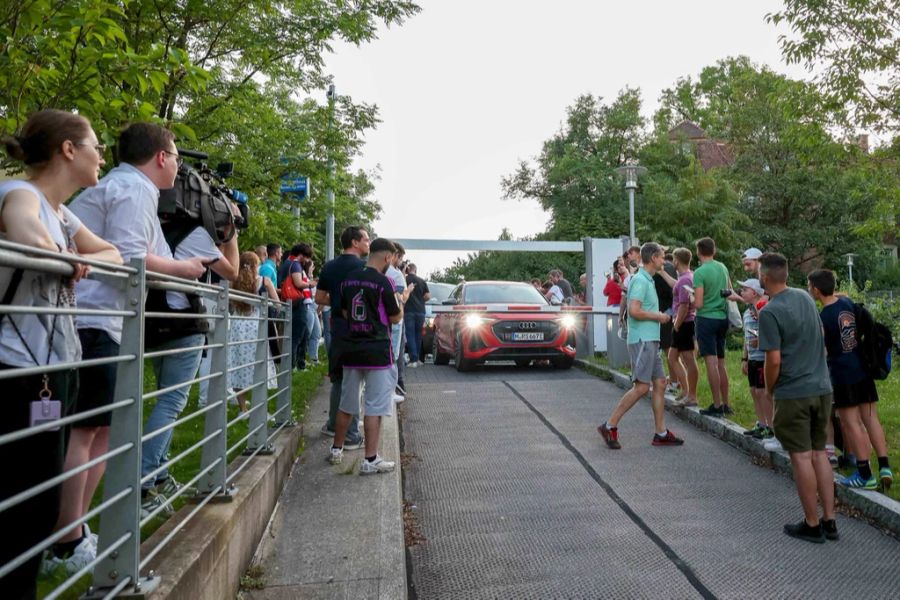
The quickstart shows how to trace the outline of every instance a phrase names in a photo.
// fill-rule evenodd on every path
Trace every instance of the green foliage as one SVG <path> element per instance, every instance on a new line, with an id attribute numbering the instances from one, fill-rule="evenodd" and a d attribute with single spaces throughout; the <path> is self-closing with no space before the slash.
<path id="1" fill-rule="evenodd" d="M 767 20 L 777 25 L 783 23 L 790 26 L 792 35 L 779 37 L 782 54 L 789 63 L 802 63 L 809 69 L 821 69 L 817 81 L 827 100 L 838 110 L 847 110 L 856 125 L 884 130 L 895 130 L 900 121 L 900 78 L 896 69 L 900 61 L 900 7 L 895 0 L 785 0 L 783 11 L 767 15 Z"/>

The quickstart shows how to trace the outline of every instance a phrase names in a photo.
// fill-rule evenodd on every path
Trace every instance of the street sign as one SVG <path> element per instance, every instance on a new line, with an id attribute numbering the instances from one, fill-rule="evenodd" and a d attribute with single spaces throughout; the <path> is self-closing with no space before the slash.
<path id="1" fill-rule="evenodd" d="M 309 189 L 309 182 L 307 177 L 292 175 L 287 175 L 282 178 L 280 186 L 280 193 L 292 195 L 298 200 L 303 200 L 308 197 Z"/>

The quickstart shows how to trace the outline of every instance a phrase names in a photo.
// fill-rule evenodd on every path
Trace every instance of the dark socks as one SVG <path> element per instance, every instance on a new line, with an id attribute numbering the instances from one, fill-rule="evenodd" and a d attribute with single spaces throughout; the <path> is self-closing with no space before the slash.
<path id="1" fill-rule="evenodd" d="M 879 469 L 889 468 L 889 461 L 887 456 L 879 456 L 877 460 L 878 460 Z"/>
<path id="2" fill-rule="evenodd" d="M 60 558 L 64 558 L 72 554 L 77 546 L 84 540 L 84 531 L 82 527 L 82 536 L 75 540 L 69 542 L 57 543 L 53 545 L 52 550 L 55 557 Z"/>
<path id="3" fill-rule="evenodd" d="M 870 479 L 872 476 L 870 465 L 868 460 L 857 460 L 857 466 L 858 470 L 862 478 L 866 480 Z"/>
<path id="4" fill-rule="evenodd" d="M 370 457 L 365 457 L 367 462 L 374 462 L 377 457 L 377 455 L 374 455 Z"/>

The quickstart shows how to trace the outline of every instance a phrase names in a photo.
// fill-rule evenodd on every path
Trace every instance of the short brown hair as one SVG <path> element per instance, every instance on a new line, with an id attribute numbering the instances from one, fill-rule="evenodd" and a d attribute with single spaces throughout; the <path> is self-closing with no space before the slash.
<path id="1" fill-rule="evenodd" d="M 173 132 L 159 125 L 153 123 L 139 122 L 130 125 L 122 131 L 119 138 L 117 151 L 120 161 L 134 165 L 144 165 L 160 152 L 169 150 L 169 144 L 174 142 L 175 136 Z"/>
<path id="2" fill-rule="evenodd" d="M 689 249 L 685 248 L 678 248 L 673 251 L 673 256 L 675 260 L 680 264 L 690 266 L 693 257 L 692 253 Z"/>
<path id="3" fill-rule="evenodd" d="M 86 118 L 67 111 L 52 109 L 46 109 L 31 114 L 17 136 L 4 136 L 3 141 L 8 155 L 30 167 L 40 167 L 48 163 L 66 140 L 76 143 L 88 136 L 91 130 L 90 122 Z"/>
<path id="4" fill-rule="evenodd" d="M 697 251 L 699 256 L 708 257 L 714 256 L 716 252 L 716 245 L 714 239 L 707 237 L 697 240 L 696 245 Z"/>
<path id="5" fill-rule="evenodd" d="M 763 254 L 760 258 L 760 274 L 768 276 L 774 281 L 778 283 L 786 283 L 788 278 L 788 261 L 782 254 L 772 252 Z"/>

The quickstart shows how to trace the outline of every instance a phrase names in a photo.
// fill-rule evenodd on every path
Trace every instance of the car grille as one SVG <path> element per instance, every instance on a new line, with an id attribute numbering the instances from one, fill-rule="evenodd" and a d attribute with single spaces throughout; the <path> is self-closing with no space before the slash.
<path id="1" fill-rule="evenodd" d="M 544 334 L 542 342 L 548 342 L 553 340 L 559 335 L 559 325 L 555 322 L 551 321 L 531 320 L 522 320 L 520 321 L 501 321 L 492 325 L 492 330 L 495 336 L 503 343 L 528 344 L 541 343 L 541 341 L 527 340 L 513 340 L 513 333 L 536 333 L 540 332 Z"/>

